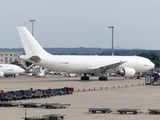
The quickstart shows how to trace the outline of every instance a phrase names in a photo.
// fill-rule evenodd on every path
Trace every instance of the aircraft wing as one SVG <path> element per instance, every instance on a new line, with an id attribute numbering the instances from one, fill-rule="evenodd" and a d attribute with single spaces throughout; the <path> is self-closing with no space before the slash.
<path id="1" fill-rule="evenodd" d="M 104 66 L 92 68 L 90 68 L 88 69 L 98 70 L 104 73 L 104 71 L 105 73 L 107 69 L 112 69 L 116 68 L 122 64 L 128 62 L 126 61 L 122 61 L 115 63 Z"/>

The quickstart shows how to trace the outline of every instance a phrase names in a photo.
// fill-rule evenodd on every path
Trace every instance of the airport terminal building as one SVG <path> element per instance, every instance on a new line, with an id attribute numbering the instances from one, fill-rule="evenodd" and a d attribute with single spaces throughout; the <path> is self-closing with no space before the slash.
<path id="1" fill-rule="evenodd" d="M 23 54 L 23 52 L 16 52 L 18 51 L 14 52 L 10 52 L 6 51 L 8 52 L 2 51 L 4 52 L 0 51 L 0 64 L 8 64 L 15 61 L 15 59 L 6 57 L 6 56 L 17 57 Z"/>

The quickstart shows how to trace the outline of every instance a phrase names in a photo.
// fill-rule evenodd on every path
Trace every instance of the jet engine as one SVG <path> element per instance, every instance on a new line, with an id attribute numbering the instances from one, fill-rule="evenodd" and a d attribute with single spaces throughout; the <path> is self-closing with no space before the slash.
<path id="1" fill-rule="evenodd" d="M 125 68 L 118 70 L 116 73 L 122 76 L 129 77 L 133 77 L 134 76 L 136 72 L 135 69 L 131 68 Z"/>
<path id="2" fill-rule="evenodd" d="M 0 77 L 4 76 L 4 73 L 2 72 L 0 72 Z"/>

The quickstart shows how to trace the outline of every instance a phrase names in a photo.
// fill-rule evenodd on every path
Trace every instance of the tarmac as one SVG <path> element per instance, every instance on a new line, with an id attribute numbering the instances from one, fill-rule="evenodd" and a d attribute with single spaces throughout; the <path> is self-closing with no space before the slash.
<path id="1" fill-rule="evenodd" d="M 63 109 L 57 109 L 35 108 L 26 108 L 20 107 L 0 107 L 0 120 L 23 120 L 20 118 L 25 116 L 25 109 L 27 117 L 34 116 L 41 116 L 51 114 L 65 114 L 64 119 L 69 120 L 107 120 L 105 119 L 114 120 L 139 120 L 137 119 L 146 120 L 152 120 L 150 119 L 159 120 L 160 115 L 149 114 L 148 109 L 160 109 L 160 96 L 159 92 L 160 86 L 145 86 L 145 78 L 137 79 L 126 79 L 122 77 L 109 77 L 109 81 L 99 81 L 97 77 L 91 77 L 89 81 L 81 81 L 79 77 L 65 77 L 57 75 L 49 75 L 44 78 L 39 78 L 23 76 L 17 76 L 17 78 L 0 78 L 0 90 L 9 91 L 14 90 L 18 90 L 23 89 L 23 90 L 31 88 L 36 89 L 58 88 L 69 87 L 74 87 L 75 92 L 71 95 L 53 96 L 55 97 L 47 98 L 36 99 L 16 101 L 16 102 L 29 103 L 27 102 L 42 103 L 54 103 L 71 104 L 71 106 L 67 108 Z M 98 113 L 94 114 L 88 112 L 88 108 L 109 108 L 114 112 L 108 113 Z M 120 114 L 116 111 L 123 108 L 132 109 L 141 109 L 142 113 L 138 114 L 126 113 L 128 114 Z"/>

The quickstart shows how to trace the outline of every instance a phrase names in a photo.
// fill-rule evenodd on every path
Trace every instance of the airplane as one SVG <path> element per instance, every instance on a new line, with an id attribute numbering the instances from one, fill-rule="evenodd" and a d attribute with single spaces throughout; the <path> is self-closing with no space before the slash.
<path id="1" fill-rule="evenodd" d="M 16 65 L 12 64 L 0 64 L 0 77 L 6 77 L 11 76 L 15 77 L 19 74 L 23 72 L 25 72 L 25 70 Z"/>
<path id="2" fill-rule="evenodd" d="M 108 80 L 108 78 L 104 75 L 107 73 L 116 73 L 122 76 L 127 77 L 133 77 L 135 74 L 147 71 L 154 68 L 155 65 L 148 59 L 143 57 L 135 56 L 90 56 L 84 55 L 86 56 L 81 56 L 75 55 L 77 56 L 71 55 L 53 55 L 44 50 L 36 40 L 27 29 L 26 27 L 17 27 L 18 32 L 23 46 L 25 51 L 26 55 L 22 55 L 18 57 L 21 57 L 19 58 L 24 60 L 43 67 L 48 69 L 62 72 L 73 73 L 82 74 L 83 72 L 83 77 L 82 75 L 81 80 L 88 80 L 90 79 L 88 75 L 88 74 L 96 76 L 100 76 L 98 80 Z"/>

